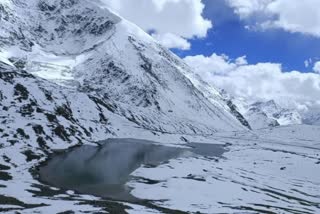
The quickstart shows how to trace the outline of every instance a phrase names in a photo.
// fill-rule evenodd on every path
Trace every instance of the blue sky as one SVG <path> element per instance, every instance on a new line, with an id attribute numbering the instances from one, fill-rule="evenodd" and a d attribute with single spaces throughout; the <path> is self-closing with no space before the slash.
<path id="1" fill-rule="evenodd" d="M 303 72 L 312 71 L 312 66 L 306 68 L 304 64 L 305 60 L 310 58 L 316 61 L 320 61 L 320 38 L 300 33 L 292 33 L 279 29 L 270 29 L 262 31 L 257 31 L 249 30 L 245 28 L 246 23 L 240 19 L 238 15 L 234 13 L 234 10 L 227 5 L 224 0 L 203 0 L 206 6 L 203 15 L 206 18 L 212 20 L 214 27 L 208 31 L 208 36 L 203 39 L 196 39 L 190 40 L 192 45 L 190 50 L 185 51 L 181 50 L 173 50 L 176 54 L 182 57 L 201 54 L 209 57 L 212 53 L 225 54 L 232 58 L 236 58 L 240 56 L 246 55 L 249 63 L 254 64 L 260 62 L 282 63 L 284 71 L 298 70 Z"/>

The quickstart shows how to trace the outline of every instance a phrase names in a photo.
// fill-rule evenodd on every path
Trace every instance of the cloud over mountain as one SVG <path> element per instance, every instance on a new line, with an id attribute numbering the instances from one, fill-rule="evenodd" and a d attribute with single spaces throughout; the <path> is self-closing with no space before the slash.
<path id="1" fill-rule="evenodd" d="M 196 37 L 202 38 L 206 36 L 208 31 L 212 26 L 211 21 L 204 18 L 202 14 L 205 6 L 202 2 L 202 0 L 134 0 L 136 1 L 128 0 L 102 0 L 109 7 L 129 20 L 135 23 L 147 31 L 152 32 L 156 39 L 158 39 L 164 45 L 170 48 L 190 49 L 190 43 L 186 40 Z"/>
<path id="2" fill-rule="evenodd" d="M 214 84 L 221 88 L 225 89 L 234 96 L 240 96 L 248 99 L 261 100 L 269 100 L 273 99 L 281 102 L 285 102 L 289 105 L 293 103 L 301 105 L 301 109 L 304 105 L 308 105 L 320 99 L 320 75 L 315 73 L 303 73 L 296 71 L 287 72 L 283 71 L 281 64 L 269 63 L 248 64 L 244 56 L 234 60 L 224 55 L 213 54 L 208 57 L 202 55 L 185 57 L 185 61 L 204 79 L 210 83 Z"/>

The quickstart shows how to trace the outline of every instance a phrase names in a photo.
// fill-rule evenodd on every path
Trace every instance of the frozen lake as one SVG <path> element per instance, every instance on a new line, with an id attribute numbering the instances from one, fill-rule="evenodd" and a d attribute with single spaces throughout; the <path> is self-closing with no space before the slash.
<path id="1" fill-rule="evenodd" d="M 207 144 L 186 144 L 185 148 L 172 147 L 157 145 L 154 142 L 131 139 L 112 139 L 104 142 L 100 142 L 101 146 L 92 146 L 86 145 L 69 150 L 62 153 L 56 154 L 40 168 L 40 176 L 41 180 L 54 186 L 65 189 L 74 190 L 80 193 L 95 195 L 111 199 L 132 202 L 139 200 L 130 194 L 130 188 L 125 185 L 128 181 L 136 180 L 139 178 L 129 175 L 142 166 L 150 168 L 154 168 L 173 159 L 192 157 L 221 157 L 226 150 L 223 145 Z M 145 179 L 141 181 L 151 183 L 155 181 Z"/>

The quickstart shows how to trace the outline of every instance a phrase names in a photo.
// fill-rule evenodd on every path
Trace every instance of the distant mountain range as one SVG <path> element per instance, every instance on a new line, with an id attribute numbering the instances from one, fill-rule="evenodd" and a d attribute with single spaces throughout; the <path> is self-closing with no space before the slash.
<path id="1" fill-rule="evenodd" d="M 312 107 L 305 109 L 301 110 L 296 107 L 296 105 L 293 105 L 292 108 L 288 108 L 284 107 L 275 100 L 263 101 L 246 100 L 245 98 L 237 97 L 233 97 L 222 90 L 221 92 L 226 100 L 230 100 L 237 106 L 237 110 L 241 113 L 248 122 L 253 129 L 259 129 L 263 128 L 280 126 L 295 125 L 303 124 L 310 125 L 320 125 L 320 109 L 315 107 L 313 109 Z"/>

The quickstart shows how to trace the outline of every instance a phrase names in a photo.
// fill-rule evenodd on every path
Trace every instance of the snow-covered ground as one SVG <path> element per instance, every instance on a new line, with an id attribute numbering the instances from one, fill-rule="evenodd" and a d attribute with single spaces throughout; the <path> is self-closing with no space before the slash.
<path id="1" fill-rule="evenodd" d="M 227 145 L 228 150 L 222 158 L 198 157 L 186 157 L 171 160 L 154 168 L 147 167 L 141 167 L 131 174 L 134 176 L 141 177 L 154 182 L 148 183 L 142 183 L 137 180 L 130 181 L 127 185 L 132 188 L 132 194 L 138 198 L 151 200 L 151 204 L 136 204 L 111 202 L 97 197 L 82 195 L 69 191 L 50 187 L 37 181 L 37 173 L 29 170 L 39 163 L 39 159 L 27 162 L 24 155 L 16 152 L 18 145 L 0 149 L 1 157 L 8 157 L 1 160 L 1 174 L 0 187 L 1 191 L 0 204 L 0 210 L 15 211 L 23 210 L 23 213 L 32 213 L 36 212 L 55 213 L 72 210 L 77 213 L 98 211 L 116 213 L 122 211 L 130 213 L 162 213 L 177 210 L 188 212 L 213 213 L 320 213 L 320 145 L 319 141 L 320 133 L 320 128 L 312 126 L 290 126 L 256 131 L 220 133 L 209 137 L 184 136 L 188 141 Z M 162 135 L 154 136 L 141 132 L 137 138 L 157 141 L 162 144 L 182 145 L 183 141 L 178 140 L 180 136 L 168 135 Z M 11 178 L 3 179 L 6 172 Z M 139 131 L 133 131 L 130 137 L 134 136 Z M 5 169 L 7 165 L 12 169 Z M 7 158 L 12 159 L 6 162 Z"/>
<path id="2" fill-rule="evenodd" d="M 212 142 L 231 143 L 230 151 L 224 154 L 224 158 L 215 161 L 207 158 L 182 158 L 178 160 L 173 160 L 156 168 L 139 168 L 133 175 L 159 181 L 159 183 L 150 185 L 143 183 L 132 182 L 128 185 L 134 188 L 132 192 L 134 196 L 155 200 L 157 205 L 189 212 L 214 213 L 261 213 L 320 213 L 320 157 L 319 128 L 308 126 L 293 126 L 276 129 L 268 129 L 252 133 L 238 133 L 215 136 Z"/>

